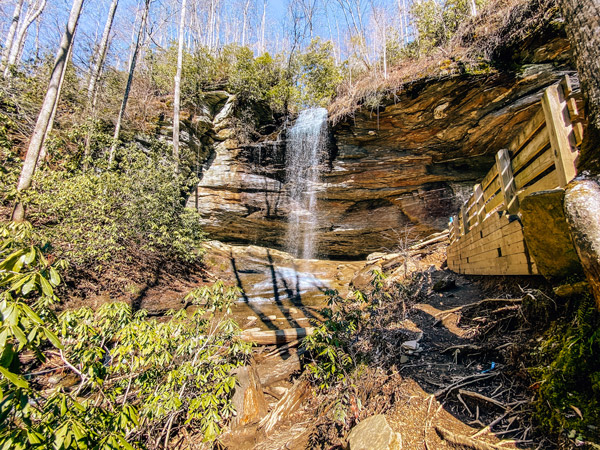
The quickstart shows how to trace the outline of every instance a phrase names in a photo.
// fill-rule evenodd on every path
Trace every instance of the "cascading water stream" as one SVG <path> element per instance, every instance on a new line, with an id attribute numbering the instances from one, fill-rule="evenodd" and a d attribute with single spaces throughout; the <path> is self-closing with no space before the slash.
<path id="1" fill-rule="evenodd" d="M 317 189 L 319 181 L 319 169 L 323 154 L 326 148 L 327 126 L 327 110 L 323 108 L 311 108 L 301 112 L 293 127 L 289 130 L 286 157 L 286 180 L 289 190 L 290 208 L 286 241 L 287 251 L 297 257 L 304 259 L 313 259 L 316 255 L 316 243 L 317 213 L 316 209 L 317 197 Z"/>

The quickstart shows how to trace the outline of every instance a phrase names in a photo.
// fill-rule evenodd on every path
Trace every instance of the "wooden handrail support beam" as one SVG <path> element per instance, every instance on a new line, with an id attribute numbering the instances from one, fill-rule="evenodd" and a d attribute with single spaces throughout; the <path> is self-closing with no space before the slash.
<path id="1" fill-rule="evenodd" d="M 464 203 L 461 207 L 460 211 L 461 227 L 461 232 L 462 236 L 467 234 L 469 230 L 466 212 L 466 203 Z"/>
<path id="2" fill-rule="evenodd" d="M 576 175 L 576 167 L 575 163 L 578 153 L 574 137 L 573 129 L 563 89 L 560 85 L 553 85 L 546 89 L 542 98 L 542 105 L 549 133 L 550 141 L 554 156 L 560 187 L 565 187 Z"/>
<path id="3" fill-rule="evenodd" d="M 516 186 L 512 169 L 510 156 L 507 149 L 501 149 L 496 155 L 496 162 L 498 169 L 499 178 L 503 195 L 505 200 L 505 208 L 509 214 L 515 214 L 519 211 L 519 206 Z"/>
<path id="4" fill-rule="evenodd" d="M 474 186 L 474 194 L 476 209 L 477 224 L 481 224 L 486 216 L 485 209 L 484 193 L 480 183 Z"/>
<path id="5" fill-rule="evenodd" d="M 567 75 L 561 80 L 560 85 L 563 91 L 563 94 L 566 100 L 569 116 L 573 126 L 573 135 L 576 145 L 580 147 L 583 137 L 583 127 L 582 123 L 583 119 L 579 112 L 575 98 L 570 79 L 568 75 Z"/>

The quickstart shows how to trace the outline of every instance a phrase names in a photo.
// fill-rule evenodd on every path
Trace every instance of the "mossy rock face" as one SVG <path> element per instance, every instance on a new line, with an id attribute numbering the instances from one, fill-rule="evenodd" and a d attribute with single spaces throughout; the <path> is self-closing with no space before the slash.
<path id="1" fill-rule="evenodd" d="M 582 268 L 571 238 L 563 207 L 564 195 L 564 189 L 537 192 L 524 198 L 521 204 L 522 221 L 525 240 L 530 254 L 535 261 L 539 272 L 548 279 L 562 279 L 582 272 Z"/>

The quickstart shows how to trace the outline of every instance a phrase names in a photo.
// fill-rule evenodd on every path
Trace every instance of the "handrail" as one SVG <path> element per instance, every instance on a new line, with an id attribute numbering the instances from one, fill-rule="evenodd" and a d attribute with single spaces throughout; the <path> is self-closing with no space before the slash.
<path id="1" fill-rule="evenodd" d="M 510 214 L 518 214 L 520 201 L 526 196 L 534 192 L 566 186 L 576 175 L 575 163 L 583 136 L 583 117 L 578 108 L 569 77 L 565 76 L 560 82 L 547 88 L 541 100 L 541 105 L 516 138 L 504 149 L 499 150 L 496 155 L 496 163 L 479 184 L 474 185 L 473 193 L 462 206 L 458 214 L 450 218 L 450 242 L 454 243 L 496 211 L 502 210 Z"/>

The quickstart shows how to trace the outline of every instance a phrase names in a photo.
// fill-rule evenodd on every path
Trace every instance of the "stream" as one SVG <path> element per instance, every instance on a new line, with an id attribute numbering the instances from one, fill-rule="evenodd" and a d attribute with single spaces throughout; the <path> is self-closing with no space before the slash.
<path id="1" fill-rule="evenodd" d="M 213 241 L 208 244 L 205 259 L 211 270 L 241 288 L 241 296 L 232 309 L 234 319 L 244 328 L 258 328 L 262 330 L 292 328 L 309 326 L 309 320 L 319 318 L 318 312 L 327 302 L 326 290 L 337 289 L 342 296 L 348 294 L 348 284 L 355 272 L 363 266 L 365 262 L 297 259 L 288 253 L 272 249 L 255 246 L 228 245 L 217 241 Z"/>

